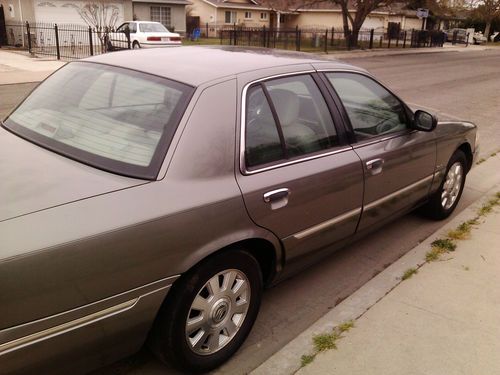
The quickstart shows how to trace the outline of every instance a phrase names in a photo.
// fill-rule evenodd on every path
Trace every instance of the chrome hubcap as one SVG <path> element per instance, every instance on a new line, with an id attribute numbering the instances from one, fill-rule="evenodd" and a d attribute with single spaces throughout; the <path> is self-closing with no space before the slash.
<path id="1" fill-rule="evenodd" d="M 200 355 L 210 355 L 221 349 L 231 341 L 240 329 L 248 311 L 250 299 L 250 285 L 248 279 L 241 271 L 234 269 L 229 269 L 215 275 L 200 289 L 192 303 L 186 323 L 185 331 L 188 345 L 193 352 Z"/>
<path id="2" fill-rule="evenodd" d="M 446 175 L 446 179 L 443 186 L 441 197 L 441 203 L 443 208 L 447 210 L 451 208 L 455 202 L 459 194 L 462 182 L 463 176 L 463 168 L 461 162 L 455 162 L 451 167 Z"/>

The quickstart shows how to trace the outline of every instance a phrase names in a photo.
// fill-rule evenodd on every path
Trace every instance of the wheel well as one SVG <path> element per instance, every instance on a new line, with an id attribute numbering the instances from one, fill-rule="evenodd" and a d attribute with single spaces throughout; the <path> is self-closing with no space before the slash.
<path id="1" fill-rule="evenodd" d="M 470 143 L 462 143 L 464 144 L 460 145 L 458 149 L 462 151 L 465 155 L 467 160 L 467 172 L 471 169 L 473 160 L 473 156 L 471 148 L 469 144 Z"/>

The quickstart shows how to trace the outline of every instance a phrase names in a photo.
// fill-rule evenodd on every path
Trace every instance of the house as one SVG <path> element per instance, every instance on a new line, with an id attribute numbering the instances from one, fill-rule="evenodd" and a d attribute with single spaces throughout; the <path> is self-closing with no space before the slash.
<path id="1" fill-rule="evenodd" d="M 157 21 L 180 32 L 186 32 L 185 21 L 186 6 L 191 3 L 187 0 L 99 0 L 95 1 L 81 0 L 0 0 L 3 10 L 6 26 L 10 25 L 29 22 L 56 24 L 88 25 L 81 16 L 79 10 L 86 4 L 92 3 L 105 4 L 107 16 L 116 27 L 125 21 L 134 19 Z"/>
<path id="2" fill-rule="evenodd" d="M 264 3 L 259 3 L 254 0 L 191 0 L 193 4 L 188 11 L 190 16 L 199 17 L 199 24 L 202 30 L 207 27 L 210 36 L 215 36 L 217 28 L 234 24 L 247 27 L 260 27 L 264 26 L 276 28 L 293 28 L 312 29 L 339 28 L 343 27 L 341 7 L 330 1 L 314 1 L 305 6 L 303 0 L 287 1 L 287 9 L 276 9 L 272 7 L 274 1 L 268 0 Z M 403 3 L 394 3 L 393 5 L 384 7 L 372 12 L 366 19 L 362 29 L 386 29 L 390 23 L 399 23 L 402 29 L 421 28 L 421 20 L 417 18 L 415 11 L 406 10 Z"/>
<path id="3" fill-rule="evenodd" d="M 192 4 L 188 10 L 189 16 L 198 18 L 198 26 L 209 36 L 216 36 L 219 28 L 236 24 L 239 26 L 252 27 L 260 27 L 264 26 L 268 27 L 275 22 L 275 13 L 269 8 L 260 4 L 254 0 L 191 0 Z"/>

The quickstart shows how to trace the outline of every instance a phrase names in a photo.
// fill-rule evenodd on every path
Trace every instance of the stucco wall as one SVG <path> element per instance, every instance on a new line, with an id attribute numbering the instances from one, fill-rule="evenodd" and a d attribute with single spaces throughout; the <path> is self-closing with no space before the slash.
<path id="1" fill-rule="evenodd" d="M 228 9 L 221 8 L 217 8 L 217 23 L 223 25 L 221 24 L 225 24 L 225 12 L 227 11 L 236 12 L 236 24 L 241 25 L 248 27 L 260 27 L 269 25 L 270 15 L 268 11 L 255 10 L 247 9 L 249 10 L 234 9 L 226 8 Z M 245 12 L 252 12 L 252 19 L 245 19 Z M 267 19 L 261 20 L 260 17 L 261 13 L 267 13 Z"/>
<path id="2" fill-rule="evenodd" d="M 175 30 L 173 31 L 182 33 L 186 31 L 186 23 L 185 6 L 183 5 L 168 4 L 162 3 L 133 3 L 133 13 L 136 20 L 143 21 L 151 21 L 151 6 L 165 6 L 171 8 L 171 26 L 173 26 Z"/>
<path id="3" fill-rule="evenodd" d="M 34 11 L 33 2 L 30 0 L 21 0 L 20 2 L 17 0 L 0 0 L 0 4 L 2 4 L 4 11 L 5 21 L 7 24 L 12 23 L 16 23 L 28 21 L 34 21 Z M 13 17 L 9 10 L 9 6 L 11 6 L 13 10 Z M 21 4 L 21 9 L 19 8 L 19 4 Z"/>

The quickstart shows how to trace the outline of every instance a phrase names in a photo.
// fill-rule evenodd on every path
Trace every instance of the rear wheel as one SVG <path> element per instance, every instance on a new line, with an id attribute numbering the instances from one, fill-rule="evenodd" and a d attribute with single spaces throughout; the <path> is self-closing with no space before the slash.
<path id="1" fill-rule="evenodd" d="M 438 220 L 445 219 L 453 212 L 457 205 L 461 196 L 465 182 L 466 174 L 466 167 L 467 163 L 465 154 L 461 150 L 457 150 L 450 159 L 448 163 L 445 176 L 438 190 L 435 192 L 426 206 L 424 206 L 424 211 L 432 218 Z"/>
<path id="2" fill-rule="evenodd" d="M 159 319 L 154 332 L 154 352 L 163 360 L 167 361 L 183 371 L 202 372 L 208 371 L 222 364 L 241 346 L 251 329 L 258 313 L 262 291 L 262 277 L 259 265 L 255 258 L 243 250 L 233 250 L 215 255 L 192 270 L 176 283 L 160 313 Z"/>

